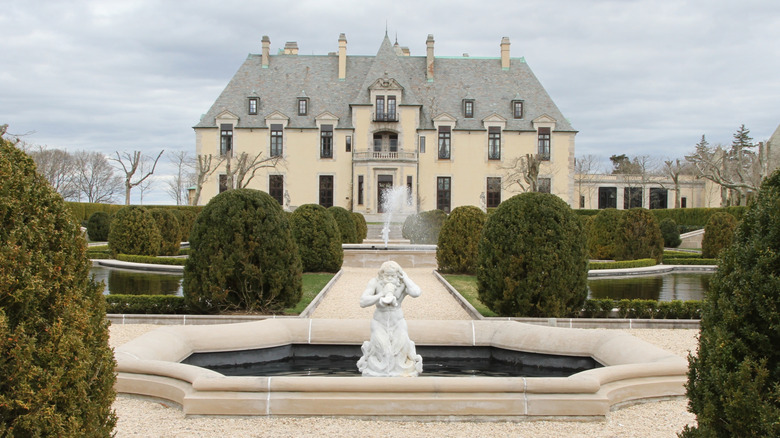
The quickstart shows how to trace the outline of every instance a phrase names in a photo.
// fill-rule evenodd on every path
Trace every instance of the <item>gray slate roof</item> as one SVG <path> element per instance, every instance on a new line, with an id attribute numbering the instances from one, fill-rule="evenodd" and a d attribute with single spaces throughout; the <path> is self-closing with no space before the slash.
<path id="1" fill-rule="evenodd" d="M 457 118 L 455 129 L 483 129 L 482 120 L 494 113 L 507 119 L 506 130 L 533 130 L 532 120 L 545 114 L 557 120 L 556 131 L 574 131 L 523 59 L 512 58 L 509 70 L 501 70 L 501 58 L 436 57 L 434 61 L 434 82 L 426 81 L 426 56 L 398 56 L 386 35 L 376 56 L 347 56 L 346 80 L 338 81 L 338 55 L 271 55 L 268 68 L 262 69 L 262 55 L 250 54 L 215 102 L 194 128 L 216 127 L 215 117 L 226 110 L 240 117 L 236 128 L 264 128 L 267 115 L 277 111 L 289 117 L 288 128 L 316 128 L 315 117 L 327 111 L 340 118 L 337 128 L 352 128 L 350 105 L 371 105 L 368 87 L 384 76 L 395 79 L 404 89 L 399 105 L 421 105 L 421 129 L 433 129 L 432 117 L 445 113 Z M 519 98 L 524 101 L 524 119 L 512 118 L 511 101 Z M 475 101 L 474 119 L 463 118 L 462 101 L 467 98 Z M 308 116 L 297 116 L 297 97 L 310 98 Z M 247 99 L 253 96 L 261 98 L 257 115 L 248 115 Z"/>

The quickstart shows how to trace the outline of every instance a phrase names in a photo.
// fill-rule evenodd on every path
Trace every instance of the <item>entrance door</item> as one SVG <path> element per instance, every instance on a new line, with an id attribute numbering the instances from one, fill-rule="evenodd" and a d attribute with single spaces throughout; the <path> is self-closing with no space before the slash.
<path id="1" fill-rule="evenodd" d="M 393 179 L 392 175 L 378 175 L 378 182 L 377 187 L 378 191 L 377 196 L 378 203 L 377 210 L 380 214 L 385 212 L 384 203 L 385 197 L 385 193 L 393 188 Z"/>

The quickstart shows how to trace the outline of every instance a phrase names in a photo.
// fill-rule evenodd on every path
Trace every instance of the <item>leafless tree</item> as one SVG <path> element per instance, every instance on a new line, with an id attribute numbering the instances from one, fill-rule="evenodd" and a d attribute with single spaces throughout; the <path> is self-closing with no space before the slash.
<path id="1" fill-rule="evenodd" d="M 585 196 L 590 199 L 595 188 L 596 187 L 589 183 L 594 180 L 596 174 L 601 173 L 601 164 L 599 158 L 591 154 L 575 158 L 575 167 L 574 171 L 575 175 L 575 180 L 580 196 Z"/>
<path id="2" fill-rule="evenodd" d="M 167 183 L 167 192 L 175 201 L 177 205 L 187 205 L 187 191 L 189 187 L 195 185 L 195 163 L 192 157 L 188 151 L 175 151 L 168 154 L 169 161 L 176 167 L 176 172 L 173 176 Z"/>
<path id="3" fill-rule="evenodd" d="M 133 178 L 143 162 L 151 160 L 151 157 L 142 155 L 140 150 L 132 153 L 124 152 L 122 154 L 115 152 L 117 158 L 110 158 L 111 161 L 116 161 L 125 173 L 124 183 L 125 189 L 125 205 L 129 205 L 130 201 L 131 189 L 142 183 L 154 173 L 157 163 L 164 151 L 163 149 L 154 160 L 150 170 L 144 174 L 144 171 L 140 172 L 140 176 L 133 182 Z"/>
<path id="4" fill-rule="evenodd" d="M 35 161 L 38 173 L 42 175 L 57 192 L 65 199 L 70 200 L 74 200 L 78 198 L 78 189 L 75 181 L 76 176 L 74 159 L 70 153 L 61 149 L 50 149 L 45 146 L 37 146 L 28 150 L 28 155 Z"/>
<path id="5" fill-rule="evenodd" d="M 225 157 L 219 157 L 215 163 L 212 154 L 207 155 L 198 155 L 197 158 L 195 173 L 195 191 L 193 199 L 193 205 L 198 205 L 202 187 L 205 182 L 219 167 L 225 159 Z"/>
<path id="6" fill-rule="evenodd" d="M 669 178 L 672 181 L 675 193 L 674 208 L 680 208 L 681 203 L 680 202 L 681 197 L 680 194 L 681 190 L 680 185 L 680 177 L 684 175 L 690 175 L 692 171 L 691 165 L 689 163 L 682 161 L 679 158 L 674 160 L 670 159 L 664 161 L 661 171 L 664 176 Z"/>
<path id="7" fill-rule="evenodd" d="M 509 189 L 517 185 L 522 192 L 534 192 L 538 191 L 538 182 L 540 166 L 543 160 L 539 154 L 526 154 L 514 158 L 510 160 L 509 165 L 501 168 L 505 171 L 506 177 L 504 180 L 504 187 Z"/>
<path id="8" fill-rule="evenodd" d="M 254 177 L 259 169 L 264 168 L 274 168 L 278 166 L 281 160 L 281 156 L 267 157 L 263 158 L 263 153 L 262 151 L 253 157 L 245 152 L 242 152 L 236 156 L 230 156 L 226 162 L 226 173 L 228 184 L 228 188 L 246 188 Z"/>
<path id="9" fill-rule="evenodd" d="M 93 151 L 91 152 L 82 150 L 77 152 L 73 155 L 75 170 L 75 180 L 78 191 L 79 200 L 84 199 L 88 202 L 95 203 L 110 203 L 114 201 L 114 195 L 120 190 L 122 182 L 120 178 L 114 175 L 114 169 L 109 163 L 106 156 L 98 152 Z"/>

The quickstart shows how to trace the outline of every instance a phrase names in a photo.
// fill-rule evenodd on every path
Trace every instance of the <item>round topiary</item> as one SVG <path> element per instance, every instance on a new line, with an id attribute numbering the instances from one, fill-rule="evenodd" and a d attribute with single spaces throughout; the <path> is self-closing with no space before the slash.
<path id="1" fill-rule="evenodd" d="M 682 242 L 680 238 L 679 228 L 674 220 L 670 218 L 664 218 L 659 225 L 664 243 L 664 247 L 675 248 L 679 246 Z"/>
<path id="2" fill-rule="evenodd" d="M 211 199 L 201 212 L 195 222 L 190 241 L 191 252 L 185 265 L 183 285 L 185 300 L 191 306 L 203 312 L 213 312 L 229 310 L 276 312 L 296 304 L 302 296 L 302 268 L 297 246 L 292 236 L 288 220 L 278 202 L 265 192 L 249 189 L 236 189 L 223 192 Z"/>
<path id="3" fill-rule="evenodd" d="M 657 263 L 661 262 L 663 255 L 663 240 L 658 222 L 655 217 L 647 208 L 634 208 L 624 212 L 619 221 L 617 228 L 618 246 L 615 260 L 633 260 L 650 258 L 655 259 Z"/>
<path id="4" fill-rule="evenodd" d="M 736 219 L 730 214 L 723 212 L 719 212 L 712 215 L 705 226 L 702 242 L 702 258 L 717 258 L 722 249 L 729 246 L 732 242 L 737 225 Z"/>
<path id="5" fill-rule="evenodd" d="M 479 239 L 487 217 L 486 213 L 474 206 L 462 206 L 453 209 L 440 231 L 437 246 L 436 257 L 439 271 L 446 273 L 453 273 L 474 274 L 476 269 Z"/>
<path id="6" fill-rule="evenodd" d="M 342 207 L 336 206 L 330 206 L 327 210 L 335 219 L 340 231 L 342 243 L 358 243 L 357 230 L 352 214 L 347 210 Z"/>
<path id="7" fill-rule="evenodd" d="M 155 256 L 159 254 L 162 238 L 155 220 L 146 208 L 139 206 L 127 206 L 122 208 L 115 214 L 111 224 L 108 239 L 109 248 L 114 256 L 118 254 L 143 255 Z"/>
<path id="8" fill-rule="evenodd" d="M 109 214 L 105 212 L 94 212 L 89 218 L 86 226 L 88 235 L 90 240 L 102 242 L 107 241 L 110 228 L 110 221 L 111 219 Z"/>
<path id="9" fill-rule="evenodd" d="M 530 192 L 517 195 L 501 203 L 493 214 L 489 215 L 480 238 L 477 271 L 478 291 L 479 299 L 488 307 L 501 316 L 559 317 L 574 314 L 582 308 L 587 296 L 587 262 L 586 242 L 581 223 L 567 204 L 557 196 L 543 193 Z"/>
<path id="10" fill-rule="evenodd" d="M 409 239 L 411 244 L 436 244 L 438 241 L 438 237 L 442 227 L 447 218 L 447 214 L 441 210 L 431 210 L 408 216 L 405 221 L 402 228 L 402 235 L 405 239 Z"/>
<path id="11" fill-rule="evenodd" d="M 178 220 L 173 212 L 167 209 L 158 208 L 150 210 L 151 214 L 155 221 L 161 236 L 161 243 L 159 255 L 168 256 L 178 255 L 182 239 L 181 236 L 181 228 Z"/>
<path id="12" fill-rule="evenodd" d="M 598 260 L 612 260 L 616 258 L 618 253 L 618 225 L 622 216 L 623 212 L 612 208 L 602 210 L 592 218 L 587 229 L 587 236 L 589 257 Z"/>
<path id="13" fill-rule="evenodd" d="M 196 218 L 198 214 L 194 207 L 190 207 L 185 209 L 175 209 L 171 211 L 176 215 L 179 222 L 180 228 L 180 235 L 182 240 L 188 242 L 191 231 Z"/>
<path id="14" fill-rule="evenodd" d="M 343 250 L 341 244 L 341 234 L 334 218 L 324 207 L 316 204 L 305 204 L 295 209 L 290 216 L 290 223 L 293 237 L 297 244 L 304 272 L 337 272 L 341 267 L 343 260 Z"/>
<path id="15" fill-rule="evenodd" d="M 357 243 L 361 243 L 367 236 L 368 229 L 367 224 L 365 218 L 361 213 L 357 212 L 352 212 L 353 218 L 356 225 Z"/>
<path id="16" fill-rule="evenodd" d="M 408 216 L 407 217 L 402 226 L 402 237 L 408 240 L 413 241 L 413 237 L 417 236 L 419 232 L 420 222 L 419 214 L 413 214 Z"/>
<path id="17" fill-rule="evenodd" d="M 86 256 L 86 243 L 65 202 L 36 171 L 34 162 L 8 141 L 0 136 L 0 265 L 0 436 L 111 436 L 116 420 L 112 407 L 115 396 L 114 356 L 108 342 L 108 330 L 102 286 L 94 283 L 89 276 L 90 263 Z"/>
<path id="18" fill-rule="evenodd" d="M 780 436 L 780 332 L 780 208 L 780 170 L 764 180 L 759 192 L 747 209 L 734 237 L 733 243 L 722 251 L 716 272 L 713 276 L 702 310 L 701 329 L 697 354 L 689 356 L 689 370 L 687 386 L 689 410 L 697 416 L 697 426 L 683 431 L 682 437 L 729 437 L 733 436 L 758 437 Z"/>

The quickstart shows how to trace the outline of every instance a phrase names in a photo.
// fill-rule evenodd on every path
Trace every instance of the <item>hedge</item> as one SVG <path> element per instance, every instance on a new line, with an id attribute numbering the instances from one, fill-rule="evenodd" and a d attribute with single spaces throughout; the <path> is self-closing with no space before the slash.
<path id="1" fill-rule="evenodd" d="M 724 212 L 732 215 L 737 221 L 741 220 L 746 210 L 745 206 L 732 206 L 734 207 L 710 208 L 690 208 L 668 209 L 653 209 L 651 211 L 659 221 L 665 218 L 669 218 L 673 220 L 679 225 L 689 227 L 694 226 L 703 228 L 709 220 L 712 215 L 719 212 Z"/>
<path id="2" fill-rule="evenodd" d="M 606 299 L 588 299 L 584 306 L 580 317 L 591 318 L 608 318 L 612 317 L 621 318 L 654 319 L 699 319 L 701 315 L 702 301 L 697 300 L 685 301 L 676 300 L 670 301 L 663 301 L 636 299 L 624 299 L 620 300 Z"/>
<path id="3" fill-rule="evenodd" d="M 96 212 L 105 212 L 112 215 L 125 205 L 93 203 L 71 202 L 66 202 L 66 205 L 71 212 L 75 220 L 79 223 L 87 221 L 90 216 Z M 150 209 L 190 210 L 195 211 L 196 213 L 201 211 L 204 206 L 177 206 L 173 205 L 165 206 L 146 206 Z"/>
<path id="4" fill-rule="evenodd" d="M 186 258 L 161 257 L 136 255 L 118 254 L 116 256 L 116 260 L 135 263 L 170 265 L 184 266 L 186 262 Z"/>
<path id="5" fill-rule="evenodd" d="M 115 295 L 111 294 L 105 296 L 107 304 L 107 313 L 120 314 L 190 314 L 195 313 L 186 303 L 185 299 L 181 296 L 161 295 Z"/>
<path id="6" fill-rule="evenodd" d="M 686 258 L 701 258 L 702 256 L 701 252 L 695 252 L 673 251 L 667 251 L 669 250 L 663 252 L 664 261 L 667 258 L 679 258 L 677 259 Z"/>
<path id="7" fill-rule="evenodd" d="M 717 265 L 717 259 L 711 258 L 675 258 L 671 257 L 664 259 L 663 263 L 669 265 Z"/>
<path id="8" fill-rule="evenodd" d="M 642 267 L 655 266 L 657 263 L 655 259 L 647 258 L 646 259 L 630 260 L 625 261 L 603 262 L 590 262 L 588 268 L 590 270 L 615 269 L 633 268 Z"/>

